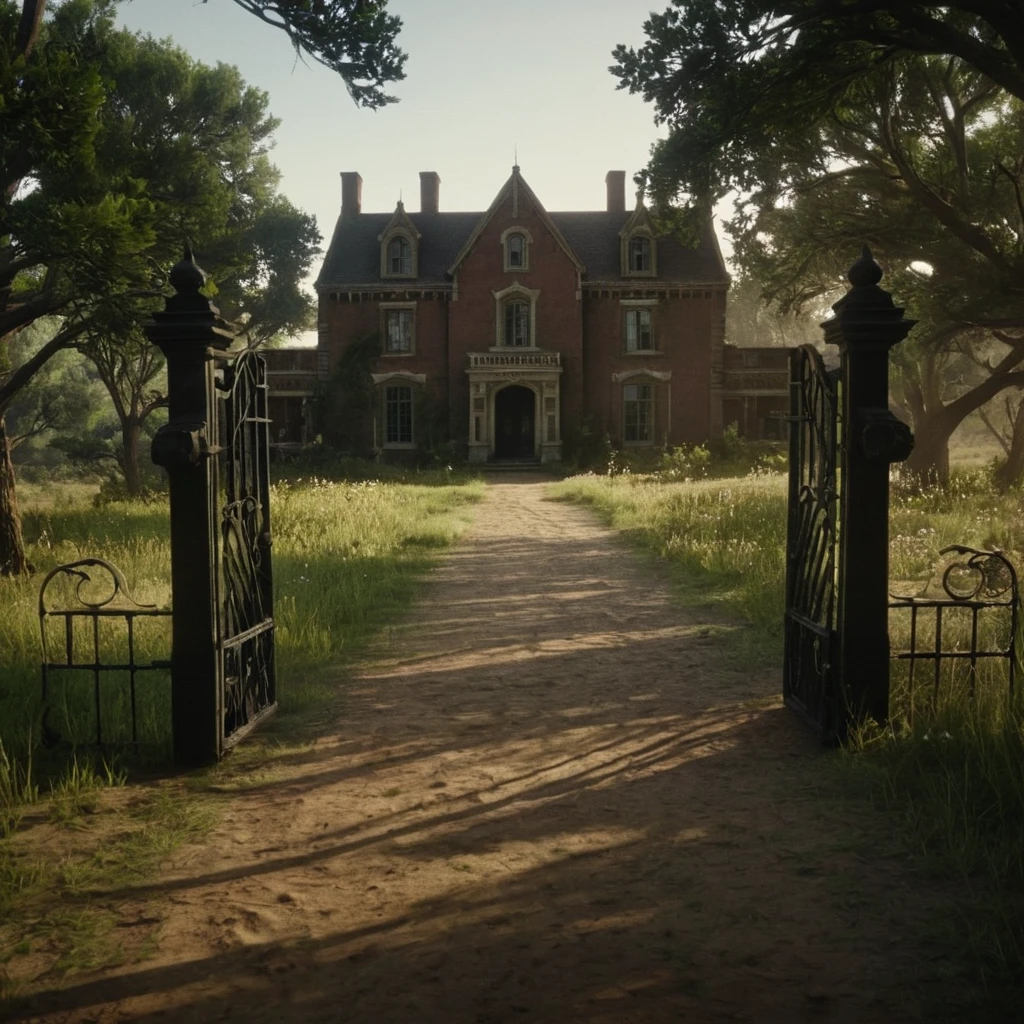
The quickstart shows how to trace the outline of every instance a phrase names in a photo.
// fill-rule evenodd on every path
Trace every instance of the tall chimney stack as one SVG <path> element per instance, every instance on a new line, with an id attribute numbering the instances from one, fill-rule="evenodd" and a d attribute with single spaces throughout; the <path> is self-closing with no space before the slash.
<path id="1" fill-rule="evenodd" d="M 343 218 L 359 215 L 361 211 L 361 196 L 362 178 L 358 172 L 341 172 L 342 194 L 342 203 L 341 214 Z"/>
<path id="2" fill-rule="evenodd" d="M 420 212 L 426 214 L 439 213 L 439 193 L 440 177 L 436 171 L 421 171 L 420 176 Z"/>
<path id="3" fill-rule="evenodd" d="M 606 175 L 607 201 L 607 213 L 625 213 L 626 209 L 625 200 L 625 180 L 626 172 L 622 170 L 611 170 Z"/>

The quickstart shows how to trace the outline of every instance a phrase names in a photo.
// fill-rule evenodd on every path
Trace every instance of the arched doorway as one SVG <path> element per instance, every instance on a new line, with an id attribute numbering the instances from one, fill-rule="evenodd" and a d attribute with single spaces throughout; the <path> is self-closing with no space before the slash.
<path id="1" fill-rule="evenodd" d="M 520 385 L 511 385 L 496 392 L 494 408 L 495 442 L 494 453 L 496 458 L 513 459 L 533 458 L 535 454 L 535 418 L 536 396 L 531 388 Z"/>

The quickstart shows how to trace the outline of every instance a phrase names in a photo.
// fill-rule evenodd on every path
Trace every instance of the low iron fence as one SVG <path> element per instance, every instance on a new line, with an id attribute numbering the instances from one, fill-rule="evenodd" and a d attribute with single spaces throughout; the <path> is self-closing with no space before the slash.
<path id="1" fill-rule="evenodd" d="M 135 601 L 119 568 L 101 558 L 87 558 L 55 567 L 45 577 L 38 596 L 42 660 L 43 740 L 49 746 L 65 742 L 102 747 L 130 746 L 137 750 L 140 743 L 140 708 L 139 673 L 170 672 L 171 660 L 140 655 L 140 649 L 157 647 L 169 652 L 170 609 Z M 160 693 L 146 693 L 146 704 L 169 709 L 169 676 Z M 141 636 L 142 624 L 164 619 L 164 637 Z"/>

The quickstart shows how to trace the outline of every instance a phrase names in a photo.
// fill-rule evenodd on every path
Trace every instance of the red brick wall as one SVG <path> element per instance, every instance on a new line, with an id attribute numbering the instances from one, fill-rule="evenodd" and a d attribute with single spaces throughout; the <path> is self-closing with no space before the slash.
<path id="1" fill-rule="evenodd" d="M 536 308 L 536 346 L 562 353 L 561 393 L 562 427 L 581 420 L 583 401 L 581 304 L 577 298 L 576 267 L 540 218 L 527 196 L 520 190 L 517 217 L 513 218 L 511 196 L 494 214 L 457 272 L 458 299 L 450 305 L 449 324 L 450 423 L 453 437 L 466 438 L 469 414 L 468 352 L 486 352 L 496 343 L 496 303 L 493 294 L 517 282 L 527 288 L 540 290 Z M 513 224 L 525 228 L 533 240 L 529 247 L 528 270 L 505 271 L 500 235 Z"/>
<path id="2" fill-rule="evenodd" d="M 608 433 L 616 443 L 620 442 L 622 425 L 621 409 L 622 383 L 612 383 L 613 374 L 640 370 L 671 371 L 670 387 L 659 383 L 656 395 L 656 441 L 660 444 L 667 426 L 669 444 L 702 442 L 708 438 L 710 430 L 711 325 L 714 317 L 721 314 L 724 296 L 716 295 L 706 298 L 699 292 L 700 297 L 680 298 L 660 298 L 652 310 L 652 324 L 658 355 L 626 354 L 623 322 L 624 310 L 619 296 L 584 299 L 583 319 L 586 350 L 585 390 L 588 410 L 595 430 Z"/>
<path id="3" fill-rule="evenodd" d="M 426 390 L 433 405 L 443 410 L 449 400 L 448 368 L 446 359 L 447 339 L 448 302 L 446 298 L 405 298 L 403 294 L 397 293 L 370 300 L 350 301 L 345 293 L 333 300 L 326 293 L 320 297 L 320 322 L 327 325 L 329 341 L 328 373 L 333 374 L 344 351 L 353 340 L 375 332 L 380 333 L 383 347 L 383 324 L 380 302 L 416 301 L 415 352 L 411 355 L 381 355 L 372 368 L 373 373 L 405 372 L 426 375 Z"/>

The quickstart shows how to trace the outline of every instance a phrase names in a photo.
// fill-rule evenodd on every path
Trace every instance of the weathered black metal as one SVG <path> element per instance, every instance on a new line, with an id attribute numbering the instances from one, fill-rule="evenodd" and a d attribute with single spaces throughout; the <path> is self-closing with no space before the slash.
<path id="1" fill-rule="evenodd" d="M 827 370 L 820 353 L 811 345 L 795 348 L 790 355 L 789 501 L 788 506 L 783 695 L 785 702 L 827 741 L 837 736 L 842 710 L 839 687 L 836 627 L 838 508 L 837 463 L 839 432 L 837 372 Z"/>
<path id="2" fill-rule="evenodd" d="M 152 460 L 167 469 L 170 483 L 173 616 L 172 667 L 172 721 L 175 761 L 185 767 L 212 762 L 274 708 L 272 578 L 270 567 L 268 436 L 265 375 L 260 356 L 248 352 L 234 360 L 226 355 L 235 333 L 201 291 L 206 279 L 189 250 L 169 275 L 176 292 L 146 328 L 147 336 L 166 354 L 168 369 L 169 420 L 153 440 Z"/>
<path id="3" fill-rule="evenodd" d="M 276 708 L 276 696 L 269 479 L 269 425 L 265 360 L 251 349 L 223 364 L 223 377 L 218 389 L 224 408 L 220 417 L 221 499 L 221 528 L 220 621 L 218 641 L 223 700 L 222 750 L 234 745 Z"/>
<path id="4" fill-rule="evenodd" d="M 833 308 L 835 316 L 823 325 L 825 342 L 839 346 L 842 378 L 841 495 L 837 616 L 841 689 L 848 710 L 838 723 L 840 739 L 849 719 L 867 716 L 878 722 L 887 721 L 889 693 L 888 572 L 889 464 L 907 458 L 913 445 L 909 429 L 889 413 L 889 350 L 905 338 L 915 321 L 904 318 L 904 310 L 895 306 L 889 293 L 878 287 L 883 273 L 865 245 L 861 257 L 849 270 L 850 290 Z"/>
<path id="5" fill-rule="evenodd" d="M 42 665 L 43 739 L 49 744 L 62 739 L 51 720 L 51 675 L 56 672 L 90 672 L 93 677 L 93 698 L 95 718 L 95 743 L 99 746 L 109 745 L 103 731 L 103 697 L 100 684 L 104 672 L 128 672 L 131 727 L 131 745 L 138 746 L 136 677 L 138 672 L 170 669 L 170 661 L 162 659 L 140 662 L 136 660 L 135 641 L 135 620 L 139 618 L 169 617 L 172 611 L 135 601 L 120 570 L 110 562 L 97 558 L 87 558 L 58 566 L 47 574 L 40 589 L 39 600 L 40 633 L 43 658 Z M 127 659 L 119 662 L 103 661 L 101 655 L 100 620 L 124 620 Z M 52 608 L 46 604 L 51 583 L 61 577 L 77 580 L 73 593 L 76 606 Z M 88 630 L 92 651 L 90 660 L 76 660 L 75 641 L 75 622 L 82 620 L 92 624 Z M 63 619 L 63 660 L 54 660 L 51 655 L 48 620 Z M 99 584 L 101 595 L 109 585 L 110 593 L 99 598 L 88 596 L 82 588 Z M 87 569 L 100 569 L 110 580 L 98 580 Z"/>
<path id="6" fill-rule="evenodd" d="M 967 663 L 967 687 L 972 697 L 976 690 L 979 660 L 1000 659 L 1006 662 L 1009 695 L 1014 694 L 1020 602 L 1017 572 L 1009 559 L 999 550 L 982 550 L 962 545 L 950 545 L 941 550 L 940 555 L 954 553 L 962 557 L 947 564 L 941 576 L 941 596 L 928 596 L 932 580 L 927 584 L 922 594 L 911 596 L 892 595 L 889 607 L 893 613 L 909 614 L 909 643 L 907 647 L 893 652 L 891 659 L 908 663 L 907 715 L 913 721 L 915 701 L 916 668 L 919 662 L 932 662 L 931 697 L 933 705 L 939 700 L 943 664 Z M 945 632 L 943 614 L 953 609 L 969 614 L 970 629 L 957 631 L 951 644 L 948 613 Z M 991 630 L 987 643 L 979 627 L 979 616 L 988 610 L 1004 616 L 1003 630 Z M 931 628 L 921 626 L 922 612 L 933 617 Z"/>

